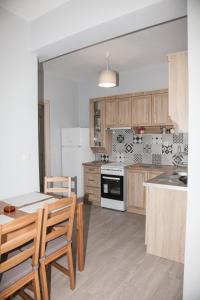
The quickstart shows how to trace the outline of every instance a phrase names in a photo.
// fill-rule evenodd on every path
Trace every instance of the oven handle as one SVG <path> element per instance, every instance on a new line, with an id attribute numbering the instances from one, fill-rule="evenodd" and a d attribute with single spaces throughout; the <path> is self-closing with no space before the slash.
<path id="1" fill-rule="evenodd" d="M 120 178 L 112 177 L 102 176 L 103 179 L 109 179 L 113 180 L 120 181 Z"/>

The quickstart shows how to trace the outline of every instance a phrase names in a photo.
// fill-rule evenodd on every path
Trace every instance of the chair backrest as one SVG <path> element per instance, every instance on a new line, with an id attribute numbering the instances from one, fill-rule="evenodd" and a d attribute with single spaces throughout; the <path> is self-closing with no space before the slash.
<path id="1" fill-rule="evenodd" d="M 47 194 L 56 194 L 58 193 L 67 194 L 67 197 L 70 197 L 71 195 L 71 177 L 66 177 L 62 176 L 58 177 L 49 177 L 45 176 L 44 181 L 44 193 Z M 56 183 L 58 185 L 62 184 L 62 186 L 55 186 Z"/>
<path id="2" fill-rule="evenodd" d="M 0 274 L 8 270 L 21 263 L 29 258 L 32 258 L 32 267 L 38 265 L 39 252 L 41 227 L 42 217 L 42 209 L 40 209 L 35 213 L 31 214 L 20 217 L 4 225 L 0 225 L 0 252 L 1 256 L 10 252 L 18 248 L 23 246 L 29 242 L 33 242 L 31 247 L 27 249 L 22 250 L 11 257 L 6 259 L 5 261 L 0 261 Z"/>
<path id="3" fill-rule="evenodd" d="M 45 256 L 46 243 L 59 237 L 65 235 L 67 241 L 71 241 L 72 237 L 73 224 L 75 211 L 76 201 L 76 194 L 71 194 L 73 195 L 69 198 L 56 199 L 55 203 L 49 204 L 45 203 L 44 205 L 43 226 L 42 231 L 41 248 L 41 252 L 40 256 L 43 257 Z M 65 221 L 67 221 L 65 225 L 59 226 L 55 226 Z"/>

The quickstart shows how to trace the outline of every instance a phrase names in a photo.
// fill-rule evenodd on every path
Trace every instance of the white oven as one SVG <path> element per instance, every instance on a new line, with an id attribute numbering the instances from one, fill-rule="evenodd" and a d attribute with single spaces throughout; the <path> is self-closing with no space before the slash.
<path id="1" fill-rule="evenodd" d="M 120 163 L 113 163 L 109 164 L 106 164 L 101 167 L 101 206 L 105 208 L 116 209 L 114 210 L 125 211 L 126 209 L 126 198 L 124 188 L 124 167 L 125 166 Z"/>

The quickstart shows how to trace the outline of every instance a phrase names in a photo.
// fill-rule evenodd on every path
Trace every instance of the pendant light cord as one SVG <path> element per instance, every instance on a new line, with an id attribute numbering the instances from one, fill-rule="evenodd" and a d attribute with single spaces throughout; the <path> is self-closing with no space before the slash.
<path id="1" fill-rule="evenodd" d="M 107 72 L 110 68 L 110 54 L 108 50 L 106 53 L 107 67 Z"/>

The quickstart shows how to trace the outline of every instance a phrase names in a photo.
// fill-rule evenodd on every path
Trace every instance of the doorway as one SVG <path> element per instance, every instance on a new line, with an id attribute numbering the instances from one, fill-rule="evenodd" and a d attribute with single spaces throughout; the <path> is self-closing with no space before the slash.
<path id="1" fill-rule="evenodd" d="M 39 158 L 39 178 L 40 188 L 40 192 L 43 192 L 44 181 L 45 171 L 45 154 L 44 133 L 44 104 L 40 103 L 38 105 L 38 134 Z"/>
<path id="2" fill-rule="evenodd" d="M 39 163 L 39 174 L 40 192 L 43 192 L 44 188 L 44 176 L 49 176 L 51 175 L 50 158 L 50 110 L 50 103 L 49 101 L 45 101 L 43 102 L 39 102 L 38 105 L 38 143 Z"/>

